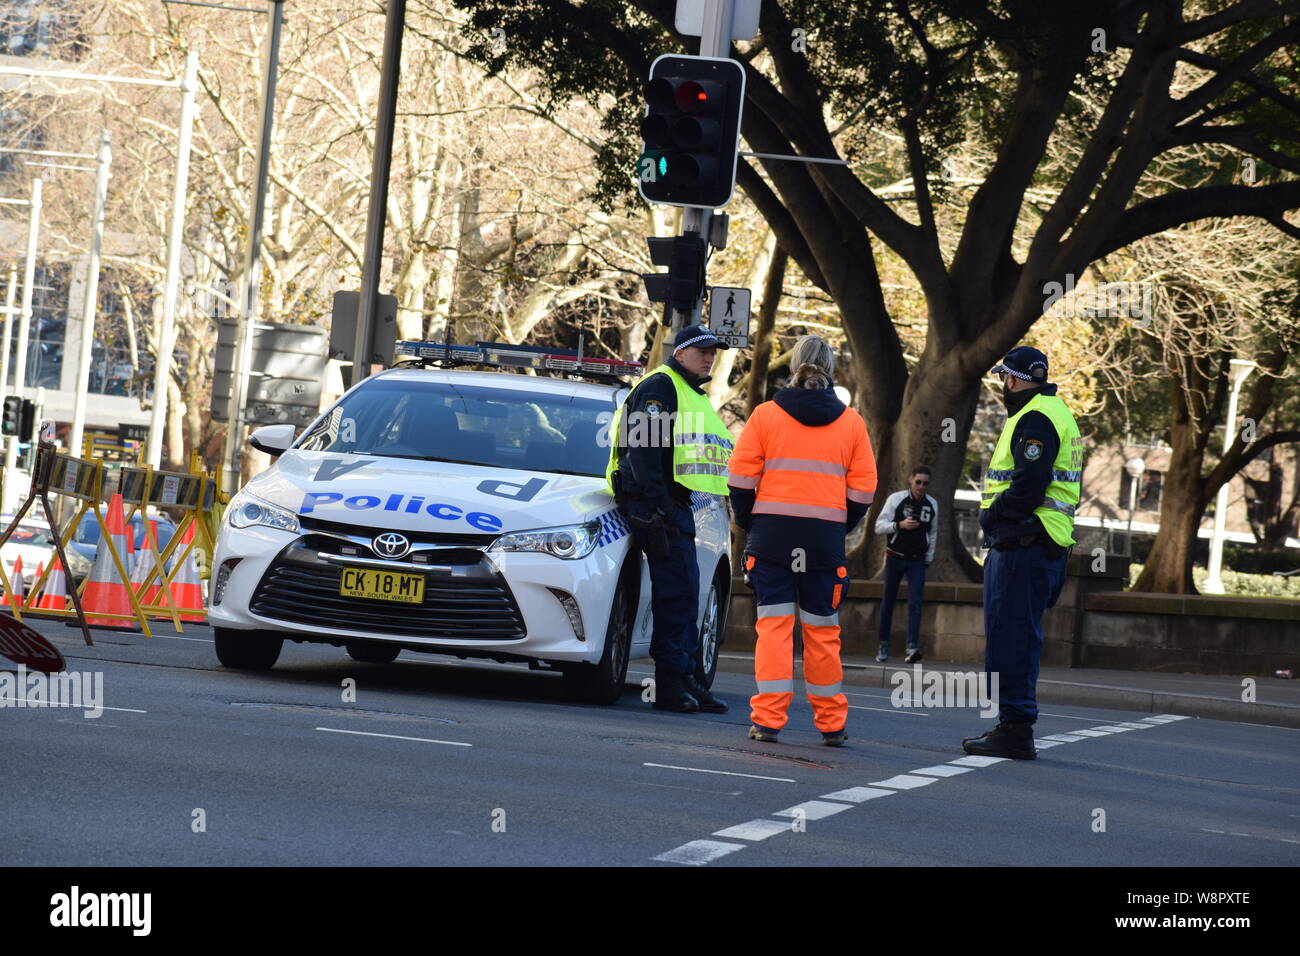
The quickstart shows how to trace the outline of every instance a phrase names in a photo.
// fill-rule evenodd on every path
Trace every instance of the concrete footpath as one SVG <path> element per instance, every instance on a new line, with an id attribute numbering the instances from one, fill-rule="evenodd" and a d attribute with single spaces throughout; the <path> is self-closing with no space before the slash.
<path id="1" fill-rule="evenodd" d="M 1041 704 L 1070 705 L 1189 716 L 1300 729 L 1300 680 L 1277 679 L 1271 676 L 1248 677 L 1111 670 L 1080 668 L 1043 668 L 1040 674 L 1037 697 Z M 920 666 L 925 670 L 970 672 L 972 665 L 922 661 L 920 665 L 905 665 L 901 652 L 882 665 L 867 657 L 845 656 L 843 660 L 845 684 L 892 689 L 897 685 L 891 675 Z M 753 673 L 753 653 L 722 651 L 718 668 L 729 673 Z"/>

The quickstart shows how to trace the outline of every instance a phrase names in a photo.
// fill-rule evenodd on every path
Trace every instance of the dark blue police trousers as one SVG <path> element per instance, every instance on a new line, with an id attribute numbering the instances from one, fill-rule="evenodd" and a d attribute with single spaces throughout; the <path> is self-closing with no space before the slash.
<path id="1" fill-rule="evenodd" d="M 1054 605 L 1064 579 L 1066 555 L 1049 559 L 1039 545 L 1031 545 L 1007 550 L 991 549 L 984 565 L 983 607 L 986 639 L 985 670 L 990 675 L 997 674 L 1000 718 L 1004 722 L 1035 722 L 1037 718 L 1036 689 L 1043 643 L 1042 618 L 1046 609 Z"/>

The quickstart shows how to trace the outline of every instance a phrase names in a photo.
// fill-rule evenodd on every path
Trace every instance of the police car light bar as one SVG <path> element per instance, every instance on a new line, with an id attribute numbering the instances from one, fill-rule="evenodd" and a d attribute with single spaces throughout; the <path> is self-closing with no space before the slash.
<path id="1" fill-rule="evenodd" d="M 604 376 L 623 377 L 640 373 L 645 367 L 640 363 L 578 355 L 576 351 L 547 349 L 538 347 L 480 341 L 471 346 L 424 341 L 406 341 L 395 342 L 395 358 L 412 358 L 418 361 L 454 365 L 466 364 L 522 368 Z"/>

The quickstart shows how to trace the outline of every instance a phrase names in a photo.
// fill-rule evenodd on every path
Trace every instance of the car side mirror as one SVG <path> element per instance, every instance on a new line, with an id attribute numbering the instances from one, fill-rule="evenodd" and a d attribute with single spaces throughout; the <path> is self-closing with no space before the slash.
<path id="1" fill-rule="evenodd" d="M 274 457 L 278 457 L 292 445 L 296 434 L 296 428 L 291 424 L 265 425 L 252 432 L 248 439 L 248 443 L 254 448 Z"/>

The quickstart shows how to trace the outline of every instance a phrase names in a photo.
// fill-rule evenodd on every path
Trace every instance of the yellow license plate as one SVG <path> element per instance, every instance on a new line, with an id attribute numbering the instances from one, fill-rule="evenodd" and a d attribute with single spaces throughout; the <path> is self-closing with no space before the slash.
<path id="1" fill-rule="evenodd" d="M 424 575 L 372 569 L 344 568 L 341 576 L 339 593 L 343 596 L 417 604 L 423 604 Z"/>

